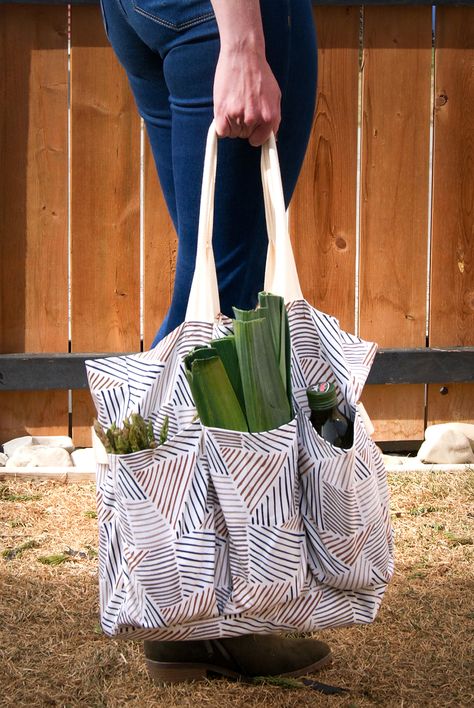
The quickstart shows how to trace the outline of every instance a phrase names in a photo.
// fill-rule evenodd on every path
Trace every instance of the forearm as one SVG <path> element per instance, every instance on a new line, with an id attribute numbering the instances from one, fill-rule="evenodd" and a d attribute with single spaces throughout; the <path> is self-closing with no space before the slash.
<path id="1" fill-rule="evenodd" d="M 277 132 L 280 120 L 280 89 L 265 56 L 265 41 L 259 0 L 211 0 L 216 16 L 220 38 L 220 51 L 214 82 L 214 110 L 216 129 L 219 136 L 249 139 L 252 145 L 261 145 L 268 137 L 271 131 Z"/>
<path id="2" fill-rule="evenodd" d="M 258 53 L 264 53 L 265 47 L 259 0 L 211 0 L 218 25 L 221 43 L 221 48 L 227 51 L 254 51 Z"/>

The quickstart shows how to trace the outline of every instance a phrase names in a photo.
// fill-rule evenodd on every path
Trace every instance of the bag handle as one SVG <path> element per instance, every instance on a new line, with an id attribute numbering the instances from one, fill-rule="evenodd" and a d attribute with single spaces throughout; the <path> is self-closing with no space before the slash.
<path id="1" fill-rule="evenodd" d="M 266 263 L 264 287 L 266 291 L 283 297 L 286 303 L 303 298 L 288 228 L 288 224 L 275 137 L 273 132 L 266 143 L 262 146 L 261 163 L 261 170 L 267 228 L 269 240 Z"/>
<path id="2" fill-rule="evenodd" d="M 266 265 L 264 286 L 265 290 L 284 297 L 285 303 L 303 298 L 288 230 L 282 185 L 275 139 L 273 133 L 262 147 L 261 168 L 266 220 L 269 242 Z M 220 312 L 218 286 L 215 262 L 212 246 L 212 240 L 218 140 L 214 120 L 208 131 L 204 164 L 200 208 L 195 269 L 189 297 L 185 320 L 213 323 Z"/>

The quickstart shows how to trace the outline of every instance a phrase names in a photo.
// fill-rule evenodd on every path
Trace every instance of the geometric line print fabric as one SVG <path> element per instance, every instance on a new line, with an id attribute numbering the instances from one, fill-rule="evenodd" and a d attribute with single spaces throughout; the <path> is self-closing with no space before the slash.
<path id="1" fill-rule="evenodd" d="M 159 448 L 122 455 L 109 455 L 109 464 L 97 464 L 97 497 L 99 528 L 99 571 L 101 623 L 106 635 L 138 639 L 201 639 L 280 631 L 306 631 L 373 621 L 393 571 L 393 547 L 385 469 L 379 451 L 367 433 L 356 406 L 374 357 L 377 346 L 340 330 L 337 321 L 301 300 L 287 305 L 292 347 L 292 384 L 295 419 L 276 430 L 251 434 L 203 427 L 195 418 L 195 409 L 181 362 L 191 348 L 232 331 L 232 321 L 221 316 L 214 326 L 203 323 L 185 322 L 149 352 L 87 361 L 88 380 L 101 425 L 107 427 L 136 411 L 152 422 L 156 436 L 167 414 L 169 421 L 169 440 Z M 339 405 L 354 421 L 354 446 L 349 450 L 337 449 L 319 437 L 309 422 L 306 387 L 320 379 L 333 381 L 339 390 Z"/>

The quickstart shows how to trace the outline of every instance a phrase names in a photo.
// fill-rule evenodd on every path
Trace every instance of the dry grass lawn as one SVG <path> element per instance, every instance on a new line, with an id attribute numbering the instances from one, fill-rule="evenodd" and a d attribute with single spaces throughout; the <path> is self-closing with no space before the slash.
<path id="1" fill-rule="evenodd" d="M 30 706 L 130 706 L 253 707 L 326 706 L 360 708 L 370 706 L 474 706 L 473 643 L 474 469 L 459 473 L 398 473 L 390 476 L 393 521 L 396 533 L 397 571 L 374 625 L 325 631 L 318 635 L 331 643 L 336 660 L 317 677 L 325 683 L 350 688 L 349 694 L 327 697 L 308 688 L 294 689 L 264 685 L 247 685 L 220 680 L 163 688 L 154 686 L 147 678 L 138 642 L 117 642 L 102 636 L 98 622 L 97 559 L 97 536 L 93 485 L 14 481 L 0 482 L 0 612 L 0 706 Z M 58 564 L 43 563 L 45 556 Z"/>

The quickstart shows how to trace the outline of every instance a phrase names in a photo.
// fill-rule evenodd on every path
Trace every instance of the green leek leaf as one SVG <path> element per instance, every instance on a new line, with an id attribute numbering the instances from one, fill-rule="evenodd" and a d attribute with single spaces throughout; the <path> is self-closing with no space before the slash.
<path id="1" fill-rule="evenodd" d="M 185 358 L 185 370 L 197 410 L 202 423 L 209 427 L 218 427 L 233 430 L 248 431 L 246 419 L 222 362 L 214 349 L 214 355 L 209 356 L 210 349 L 204 349 L 200 352 L 193 352 Z"/>
<path id="2" fill-rule="evenodd" d="M 281 378 L 269 326 L 265 319 L 260 318 L 246 321 L 240 320 L 234 320 L 234 330 L 237 352 L 241 374 L 247 419 L 250 432 L 258 432 L 272 429 L 291 421 L 291 408 L 286 393 L 285 387 Z"/>
<path id="3" fill-rule="evenodd" d="M 238 308 L 234 307 L 233 308 L 234 315 L 236 320 L 243 321 L 247 321 L 259 319 L 261 318 L 261 313 L 257 310 L 242 310 Z"/>
<path id="4" fill-rule="evenodd" d="M 281 377 L 284 385 L 291 408 L 291 351 L 288 318 L 283 298 L 264 292 L 259 292 L 259 296 L 260 311 L 264 311 L 268 320 Z"/>
<path id="5" fill-rule="evenodd" d="M 245 410 L 245 405 L 240 371 L 235 342 L 235 336 L 232 334 L 219 339 L 211 340 L 211 347 L 215 349 L 221 360 L 243 411 Z"/>

